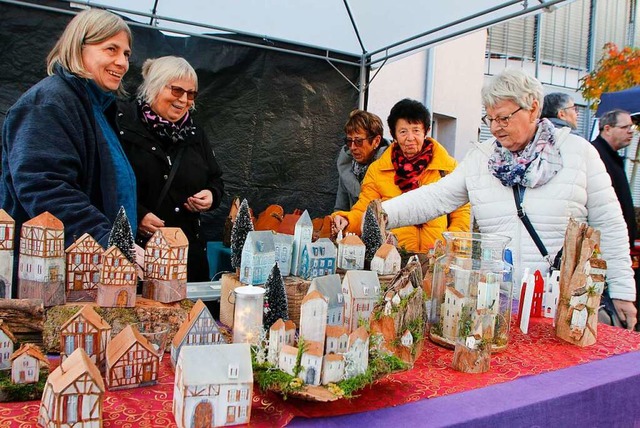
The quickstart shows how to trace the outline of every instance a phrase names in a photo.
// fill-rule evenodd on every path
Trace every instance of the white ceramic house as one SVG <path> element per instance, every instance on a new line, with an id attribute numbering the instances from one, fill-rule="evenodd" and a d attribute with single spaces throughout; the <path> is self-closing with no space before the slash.
<path id="1" fill-rule="evenodd" d="M 293 376 L 293 370 L 295 366 L 298 350 L 298 348 L 291 345 L 283 345 L 280 351 L 278 361 L 278 368 L 283 371 Z"/>
<path id="2" fill-rule="evenodd" d="M 270 327 L 269 331 L 268 348 L 267 359 L 269 363 L 276 365 L 278 361 L 280 352 L 284 344 L 285 346 L 285 325 L 284 321 L 280 318 Z"/>
<path id="3" fill-rule="evenodd" d="M 46 357 L 36 345 L 30 343 L 24 344 L 15 352 L 11 356 L 11 381 L 16 384 L 37 383 L 39 380 L 39 376 L 41 367 L 48 367 L 48 361 Z"/>
<path id="4" fill-rule="evenodd" d="M 441 306 L 441 313 L 442 331 L 443 337 L 447 338 L 451 340 L 455 340 L 457 336 L 458 326 L 463 306 L 470 304 L 470 299 L 464 296 L 461 292 L 450 286 L 446 286 L 444 300 Z"/>
<path id="5" fill-rule="evenodd" d="M 326 329 L 325 350 L 325 354 L 342 354 L 347 352 L 348 347 L 349 333 L 344 326 L 328 325 Z"/>
<path id="6" fill-rule="evenodd" d="M 250 419 L 253 390 L 253 377 L 250 346 L 247 342 L 230 344 L 212 345 L 184 347 L 179 354 L 176 370 L 174 386 L 173 413 L 178 427 L 215 427 L 248 424 Z"/>
<path id="7" fill-rule="evenodd" d="M 252 231 L 248 232 L 242 251 L 240 271 L 240 281 L 245 284 L 256 285 L 264 284 L 275 263 L 274 232 L 270 231 Z"/>
<path id="8" fill-rule="evenodd" d="M 326 385 L 330 383 L 335 383 L 339 382 L 344 379 L 345 363 L 343 354 L 330 354 L 324 356 L 323 361 L 321 380 L 322 385 Z"/>
<path id="9" fill-rule="evenodd" d="M 477 296 L 476 309 L 481 310 L 483 309 L 496 314 L 499 310 L 500 286 L 500 282 L 495 275 L 490 273 L 486 275 L 486 282 L 478 281 L 477 288 Z M 530 285 L 534 287 L 534 284 Z"/>
<path id="10" fill-rule="evenodd" d="M 312 385 L 320 385 L 322 368 L 323 354 L 323 342 L 305 341 L 306 348 L 301 357 L 301 363 L 302 369 L 299 375 L 303 380 L 305 384 Z"/>
<path id="11" fill-rule="evenodd" d="M 351 270 L 346 272 L 342 284 L 342 290 L 345 300 L 345 325 L 349 332 L 353 332 L 358 326 L 359 319 L 368 320 L 375 304 L 380 296 L 380 283 L 376 272 L 360 270 Z"/>
<path id="12" fill-rule="evenodd" d="M 380 275 L 390 275 L 395 274 L 400 270 L 401 262 L 401 257 L 396 247 L 388 243 L 384 243 L 377 250 L 371 262 L 370 270 L 377 272 Z"/>
<path id="13" fill-rule="evenodd" d="M 100 244 L 89 234 L 85 233 L 66 249 L 66 285 L 67 301 L 71 302 L 84 301 L 95 301 L 97 293 L 102 257 L 104 250 Z"/>
<path id="14" fill-rule="evenodd" d="M 305 210 L 296 223 L 294 230 L 294 236 L 292 248 L 292 252 L 291 275 L 300 275 L 300 264 L 303 251 L 307 244 L 312 243 L 313 226 L 312 221 L 307 210 Z"/>
<path id="15" fill-rule="evenodd" d="M 411 348 L 413 345 L 413 336 L 411 332 L 407 329 L 403 334 L 400 339 L 401 345 L 407 347 Z"/>
<path id="16" fill-rule="evenodd" d="M 284 322 L 285 328 L 285 343 L 292 346 L 294 345 L 296 338 L 296 330 L 297 328 L 295 323 L 291 320 L 288 320 Z"/>
<path id="17" fill-rule="evenodd" d="M 185 346 L 198 346 L 220 344 L 226 343 L 224 338 L 221 334 L 219 327 L 217 323 L 204 303 L 200 298 L 192 308 L 187 318 L 180 327 L 176 333 L 171 343 L 171 364 L 175 367 L 180 351 Z"/>
<path id="18" fill-rule="evenodd" d="M 344 323 L 344 297 L 342 293 L 342 281 L 339 274 L 334 274 L 313 278 L 308 291 L 312 291 L 316 290 L 320 292 L 328 302 L 327 317 L 327 325 L 337 325 L 342 326 Z"/>
<path id="19" fill-rule="evenodd" d="M 312 243 L 307 243 L 303 249 L 298 272 L 299 276 L 305 279 L 310 279 L 321 276 L 333 274 L 336 272 L 336 261 L 337 251 L 335 246 L 331 240 L 327 238 L 321 238 Z"/>
<path id="20" fill-rule="evenodd" d="M 337 267 L 346 270 L 360 270 L 364 269 L 365 254 L 366 248 L 361 238 L 354 234 L 349 234 L 338 242 Z"/>
<path id="21" fill-rule="evenodd" d="M 273 236 L 275 255 L 275 260 L 279 267 L 282 276 L 285 277 L 291 275 L 292 251 L 294 237 L 291 235 L 281 233 L 277 233 Z"/>
<path id="22" fill-rule="evenodd" d="M 13 353 L 16 342 L 16 338 L 6 324 L 0 319 L 0 369 L 6 369 L 10 367 L 10 358 Z"/>
<path id="23" fill-rule="evenodd" d="M 326 329 L 327 309 L 328 305 L 326 300 L 318 290 L 308 292 L 301 302 L 300 313 L 300 325 L 299 336 L 307 342 L 311 341 L 324 343 Z"/>
<path id="24" fill-rule="evenodd" d="M 353 372 L 345 374 L 348 378 L 362 374 L 367 370 L 368 366 L 369 340 L 369 335 L 364 327 L 359 327 L 349 335 L 348 355 L 353 359 Z"/>
<path id="25" fill-rule="evenodd" d="M 0 209 L 0 298 L 12 299 L 12 292 L 14 249 L 15 222 L 11 216 L 2 209 Z"/>

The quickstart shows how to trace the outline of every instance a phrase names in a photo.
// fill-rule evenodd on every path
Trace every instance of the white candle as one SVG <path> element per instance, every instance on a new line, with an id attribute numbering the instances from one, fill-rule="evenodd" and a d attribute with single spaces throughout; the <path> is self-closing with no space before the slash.
<path id="1" fill-rule="evenodd" d="M 263 318 L 263 303 L 265 290 L 261 287 L 247 286 L 243 286 L 235 289 L 235 303 L 233 333 L 233 343 L 242 343 L 246 342 L 255 344 L 259 335 L 262 326 Z"/>

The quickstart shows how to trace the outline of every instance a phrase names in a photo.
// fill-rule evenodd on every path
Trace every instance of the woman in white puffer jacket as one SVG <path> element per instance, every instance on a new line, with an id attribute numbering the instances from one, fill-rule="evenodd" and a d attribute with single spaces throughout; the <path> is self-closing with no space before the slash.
<path id="1" fill-rule="evenodd" d="M 512 240 L 508 247 L 512 250 L 515 278 L 520 279 L 524 268 L 546 272 L 549 267 L 530 235 L 518 217 L 512 187 L 517 185 L 520 192 L 523 209 L 552 258 L 562 247 L 569 218 L 584 222 L 601 231 L 601 252 L 608 265 L 607 278 L 610 295 L 621 319 L 632 329 L 636 325 L 635 284 L 628 247 L 627 228 L 608 174 L 595 148 L 581 137 L 570 134 L 568 128 L 557 129 L 546 119 L 539 119 L 544 93 L 539 81 L 519 70 L 507 70 L 489 80 L 482 91 L 482 98 L 487 114 L 483 119 L 495 137 L 471 149 L 461 164 L 451 173 L 436 183 L 416 189 L 382 203 L 382 207 L 388 218 L 388 228 L 423 223 L 450 212 L 467 203 L 471 203 L 472 212 L 481 232 L 508 235 Z"/>

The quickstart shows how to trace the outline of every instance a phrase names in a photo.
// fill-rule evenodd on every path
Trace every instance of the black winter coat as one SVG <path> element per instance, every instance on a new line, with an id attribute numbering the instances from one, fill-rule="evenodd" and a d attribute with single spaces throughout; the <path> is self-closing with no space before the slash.
<path id="1" fill-rule="evenodd" d="M 166 227 L 181 227 L 189 241 L 188 260 L 188 282 L 209 280 L 208 264 L 206 254 L 206 242 L 200 238 L 200 214 L 191 212 L 184 207 L 187 198 L 202 190 L 209 189 L 213 196 L 212 210 L 219 206 L 222 198 L 224 187 L 221 170 L 217 162 L 212 148 L 202 129 L 196 125 L 191 138 L 180 144 L 168 144 L 154 137 L 142 122 L 136 100 L 128 102 L 119 102 L 117 119 L 120 140 L 136 175 L 138 204 L 137 213 L 139 223 L 146 214 L 151 212 L 164 221 Z M 177 156 L 179 149 L 182 145 L 186 145 L 177 171 L 166 196 L 156 211 L 158 199 L 171 170 L 171 166 Z M 148 237 L 137 236 L 136 242 L 144 246 Z"/>

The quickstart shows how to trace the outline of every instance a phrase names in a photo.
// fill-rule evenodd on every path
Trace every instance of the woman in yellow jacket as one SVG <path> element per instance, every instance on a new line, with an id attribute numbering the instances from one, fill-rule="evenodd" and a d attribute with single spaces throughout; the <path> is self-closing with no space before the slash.
<path id="1" fill-rule="evenodd" d="M 371 164 L 362 183 L 359 199 L 350 211 L 337 211 L 332 215 L 336 229 L 361 234 L 363 215 L 370 201 L 377 199 L 386 200 L 423 185 L 432 183 L 447 175 L 456 167 L 457 163 L 436 140 L 426 136 L 430 128 L 431 119 L 429 111 L 419 102 L 405 98 L 394 105 L 388 118 L 388 125 L 394 139 L 393 143 L 378 160 Z M 413 226 L 400 227 L 392 230 L 398 239 L 398 246 L 410 252 L 427 252 L 442 235 L 444 231 L 470 231 L 470 211 L 468 203 L 447 216 L 439 217 L 426 223 Z"/>

